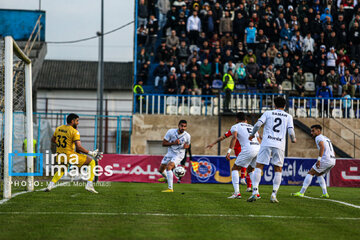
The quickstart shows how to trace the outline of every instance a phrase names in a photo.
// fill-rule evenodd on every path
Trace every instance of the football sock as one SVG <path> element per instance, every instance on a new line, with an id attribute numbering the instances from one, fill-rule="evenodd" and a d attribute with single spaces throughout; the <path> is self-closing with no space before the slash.
<path id="1" fill-rule="evenodd" d="M 253 172 L 248 173 L 247 178 L 247 183 L 248 185 L 246 186 L 251 187 L 251 183 L 253 178 L 253 173 L 255 172 L 251 171 Z M 249 183 L 250 181 L 250 185 Z"/>
<path id="2" fill-rule="evenodd" d="M 242 168 L 241 169 L 241 178 L 245 178 L 246 170 L 246 168 L 244 167 Z"/>
<path id="3" fill-rule="evenodd" d="M 236 193 L 239 193 L 240 192 L 239 189 L 239 171 L 237 170 L 233 170 L 232 173 L 232 181 L 234 189 L 235 194 Z"/>
<path id="4" fill-rule="evenodd" d="M 247 187 L 250 188 L 251 188 L 251 182 L 252 184 L 251 177 L 252 172 L 250 173 L 248 173 L 246 177 Z"/>
<path id="5" fill-rule="evenodd" d="M 168 170 L 166 171 L 167 175 L 168 185 L 168 189 L 173 189 L 173 174 L 172 170 Z"/>
<path id="6" fill-rule="evenodd" d="M 162 172 L 159 171 L 160 174 L 166 179 L 167 179 L 167 174 L 166 176 L 165 170 Z"/>
<path id="7" fill-rule="evenodd" d="M 272 195 L 275 195 L 276 197 L 276 194 L 280 186 L 282 177 L 282 172 L 275 172 L 273 182 L 273 190 Z"/>
<path id="8" fill-rule="evenodd" d="M 323 194 L 327 194 L 327 189 L 324 177 L 322 176 L 318 176 L 317 179 L 320 185 L 320 186 L 322 189 Z"/>
<path id="9" fill-rule="evenodd" d="M 253 195 L 255 195 L 259 194 L 258 188 L 260 180 L 261 180 L 261 174 L 262 170 L 259 168 L 255 168 L 255 170 L 253 174 L 252 185 L 253 183 Z"/>
<path id="10" fill-rule="evenodd" d="M 89 164 L 90 178 L 89 176 L 88 182 L 93 182 L 94 176 L 94 169 L 96 165 L 95 160 L 91 160 L 91 162 Z"/>
<path id="11" fill-rule="evenodd" d="M 307 174 L 304 180 L 303 185 L 300 191 L 301 194 L 304 194 L 306 190 L 311 183 L 313 176 L 309 174 Z"/>
<path id="12" fill-rule="evenodd" d="M 64 174 L 65 173 L 63 169 L 62 168 L 56 172 L 51 181 L 54 183 L 55 183 L 61 179 L 61 178 Z"/>

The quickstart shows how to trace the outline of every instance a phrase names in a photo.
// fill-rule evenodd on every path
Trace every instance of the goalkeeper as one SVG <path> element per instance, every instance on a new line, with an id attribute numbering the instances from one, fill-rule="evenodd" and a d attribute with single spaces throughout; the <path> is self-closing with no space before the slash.
<path id="1" fill-rule="evenodd" d="M 67 125 L 63 125 L 56 128 L 55 132 L 51 140 L 52 143 L 56 144 L 57 161 L 56 161 L 59 165 L 64 164 L 67 166 L 73 159 L 77 160 L 76 164 L 79 168 L 85 165 L 89 166 L 90 175 L 87 181 L 85 188 L 88 191 L 94 193 L 98 193 L 94 188 L 93 184 L 94 176 L 94 169 L 96 165 L 96 161 L 100 160 L 102 157 L 102 153 L 98 152 L 98 150 L 90 151 L 86 149 L 81 145 L 80 138 L 80 134 L 77 128 L 79 121 L 79 116 L 72 113 L 67 116 Z M 50 191 L 61 178 L 64 174 L 66 168 L 60 167 L 49 184 L 45 191 Z M 67 156 L 65 160 L 64 157 L 59 157 L 59 153 Z M 86 154 L 90 156 L 84 155 Z"/>

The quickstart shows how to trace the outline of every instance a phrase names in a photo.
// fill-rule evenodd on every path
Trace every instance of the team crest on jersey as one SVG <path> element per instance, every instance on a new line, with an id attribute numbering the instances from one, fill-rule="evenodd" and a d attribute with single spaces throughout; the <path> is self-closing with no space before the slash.
<path id="1" fill-rule="evenodd" d="M 215 174 L 216 170 L 215 165 L 210 162 L 207 158 L 200 158 L 198 161 L 198 166 L 195 172 L 193 168 L 191 168 L 192 175 L 193 174 L 197 178 L 199 182 L 207 182 L 211 176 L 212 177 Z"/>

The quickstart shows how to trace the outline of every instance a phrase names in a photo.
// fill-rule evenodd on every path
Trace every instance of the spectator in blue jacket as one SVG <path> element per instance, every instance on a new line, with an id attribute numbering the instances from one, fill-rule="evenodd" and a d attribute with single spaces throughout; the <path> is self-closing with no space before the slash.
<path id="1" fill-rule="evenodd" d="M 321 98 L 318 100 L 320 100 L 318 104 L 318 108 L 320 112 L 320 118 L 322 115 L 322 104 L 324 104 L 324 112 L 328 117 L 328 108 L 329 102 L 328 98 L 332 98 L 333 96 L 331 89 L 328 87 L 326 81 L 322 81 L 321 83 L 321 87 L 317 89 L 316 97 Z M 321 100 L 324 99 L 326 100 Z"/>
<path id="2" fill-rule="evenodd" d="M 289 44 L 293 34 L 291 28 L 290 30 L 289 25 L 290 24 L 286 23 L 284 28 L 281 30 L 280 35 L 281 41 L 281 45 L 286 44 L 288 48 L 289 46 L 290 48 Z"/>
<path id="3" fill-rule="evenodd" d="M 330 10 L 329 8 L 325 8 L 325 9 L 324 13 L 320 16 L 320 21 L 323 23 L 327 21 L 326 18 L 329 17 L 332 23 L 333 21 L 333 19 L 331 13 L 330 15 Z"/>

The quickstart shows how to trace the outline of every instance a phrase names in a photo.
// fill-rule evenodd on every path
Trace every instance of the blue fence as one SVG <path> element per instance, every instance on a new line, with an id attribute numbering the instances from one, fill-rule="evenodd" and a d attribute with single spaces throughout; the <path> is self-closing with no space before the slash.
<path id="1" fill-rule="evenodd" d="M 356 98 L 349 98 L 345 100 L 344 98 L 328 98 L 306 97 L 288 97 L 283 94 L 265 93 L 235 93 L 231 95 L 230 108 L 233 112 L 243 111 L 249 113 L 262 113 L 267 110 L 273 109 L 273 101 L 276 96 L 282 95 L 287 97 L 289 105 L 289 113 L 295 117 L 313 117 L 356 118 L 360 118 L 360 99 Z M 182 115 L 217 115 L 222 112 L 225 94 L 213 95 L 177 95 L 155 94 L 134 94 L 134 113 L 147 114 Z"/>

